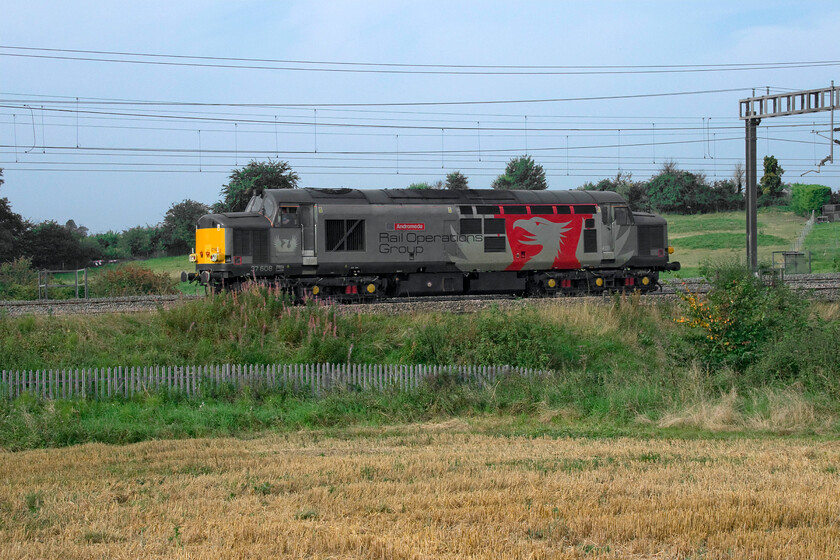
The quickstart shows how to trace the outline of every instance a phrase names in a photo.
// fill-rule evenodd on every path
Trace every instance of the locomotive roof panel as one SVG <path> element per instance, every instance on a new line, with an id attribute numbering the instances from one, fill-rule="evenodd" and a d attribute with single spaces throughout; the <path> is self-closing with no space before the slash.
<path id="1" fill-rule="evenodd" d="M 625 203 L 624 199 L 616 193 L 608 191 L 546 190 L 538 191 L 506 190 L 481 190 L 475 189 L 463 190 L 411 189 L 376 189 L 366 190 L 343 188 L 337 189 L 305 188 L 303 189 L 280 189 L 266 190 L 264 195 L 273 197 L 279 204 L 300 203 L 339 204 L 458 204 L 466 205 L 481 204 L 568 204 Z"/>

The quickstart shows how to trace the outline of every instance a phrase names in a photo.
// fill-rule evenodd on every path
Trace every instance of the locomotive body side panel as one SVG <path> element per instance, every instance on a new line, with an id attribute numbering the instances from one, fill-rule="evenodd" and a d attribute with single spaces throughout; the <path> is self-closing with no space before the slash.
<path id="1" fill-rule="evenodd" d="M 202 283 L 234 288 L 249 278 L 274 281 L 295 293 L 356 294 L 384 291 L 397 295 L 455 292 L 555 293 L 560 290 L 575 293 L 617 288 L 631 289 L 639 283 L 648 289 L 655 287 L 660 270 L 679 270 L 679 263 L 669 263 L 665 220 L 652 214 L 634 213 L 618 194 L 607 192 L 561 191 L 439 191 L 324 189 L 298 189 L 294 190 L 268 190 L 252 199 L 246 211 L 203 216 L 196 229 L 196 276 Z"/>

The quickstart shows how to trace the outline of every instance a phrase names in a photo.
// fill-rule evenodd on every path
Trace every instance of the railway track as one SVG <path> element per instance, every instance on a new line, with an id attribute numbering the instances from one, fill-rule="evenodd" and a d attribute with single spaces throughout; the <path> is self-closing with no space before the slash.
<path id="1" fill-rule="evenodd" d="M 119 313 L 146 311 L 154 310 L 160 307 L 167 308 L 185 301 L 197 299 L 204 296 L 170 295 L 161 295 L 157 296 L 138 296 L 107 298 L 73 299 L 63 300 L 11 301 L 0 301 L 0 316 L 6 315 L 12 316 L 32 314 L 37 315 L 57 315 Z"/>
<path id="2" fill-rule="evenodd" d="M 542 299 L 527 299 L 505 295 L 429 296 L 413 298 L 394 298 L 378 300 L 367 304 L 342 304 L 338 306 L 341 311 L 357 313 L 403 313 L 415 311 L 473 312 L 490 307 L 514 308 L 541 301 L 571 304 L 604 301 L 612 298 L 608 293 L 594 296 L 569 297 L 563 296 Z M 20 301 L 0 301 L 0 316 L 93 314 L 112 313 L 147 312 L 160 308 L 168 308 L 186 301 L 200 299 L 205 296 L 181 295 L 166 296 L 141 296 L 76 300 Z M 810 292 L 814 298 L 830 301 L 840 301 L 840 273 L 788 276 L 785 280 L 794 290 Z M 700 278 L 677 280 L 663 281 L 663 289 L 642 296 L 653 300 L 675 296 L 676 292 L 689 290 L 696 293 L 706 293 L 710 287 Z"/>

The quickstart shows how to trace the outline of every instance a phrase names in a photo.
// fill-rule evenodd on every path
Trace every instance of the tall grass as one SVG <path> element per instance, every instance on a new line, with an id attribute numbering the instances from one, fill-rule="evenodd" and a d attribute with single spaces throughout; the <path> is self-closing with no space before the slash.
<path id="1" fill-rule="evenodd" d="M 767 410 L 796 409 L 802 401 L 811 409 L 793 424 L 806 431 L 839 428 L 840 368 L 833 349 L 840 331 L 835 309 L 823 306 L 818 314 L 809 312 L 808 303 L 787 292 L 770 292 L 742 269 L 723 267 L 712 280 L 719 291 L 710 295 L 706 306 L 642 303 L 639 298 L 622 296 L 601 304 L 555 301 L 511 311 L 492 309 L 471 315 L 419 313 L 389 316 L 344 312 L 317 300 L 293 307 L 277 289 L 252 286 L 239 293 L 216 296 L 151 313 L 87 317 L 28 317 L 0 319 L 0 352 L 3 369 L 25 369 L 226 363 L 353 363 L 507 365 L 551 370 L 555 373 L 540 378 L 507 377 L 491 388 L 479 388 L 445 377 L 433 379 L 415 391 L 374 393 L 339 391 L 320 398 L 281 389 L 264 393 L 213 387 L 192 400 L 169 394 L 142 395 L 131 401 L 46 403 L 26 398 L 0 404 L 0 447 L 13 449 L 94 441 L 128 442 L 151 438 L 238 434 L 256 430 L 409 422 L 464 415 L 512 415 L 550 422 L 567 419 L 632 430 L 658 425 L 703 429 L 718 425 L 705 419 L 711 409 L 738 412 L 723 424 L 735 429 L 794 429 L 779 419 L 791 413 L 754 415 L 763 405 Z"/>
<path id="2" fill-rule="evenodd" d="M 819 224 L 815 225 L 805 240 L 804 249 L 811 252 L 812 271 L 816 273 L 821 272 L 840 272 L 840 222 L 831 222 L 833 223 Z"/>

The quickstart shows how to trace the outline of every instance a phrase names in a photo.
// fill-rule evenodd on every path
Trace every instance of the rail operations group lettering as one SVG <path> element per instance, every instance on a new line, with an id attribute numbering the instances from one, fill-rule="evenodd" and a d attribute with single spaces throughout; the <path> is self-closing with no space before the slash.
<path id="1" fill-rule="evenodd" d="M 471 243 L 483 241 L 483 235 L 479 234 L 428 234 L 413 232 L 397 233 L 381 232 L 379 235 L 379 252 L 382 254 L 423 254 L 424 248 L 431 244 L 446 243 Z"/>

